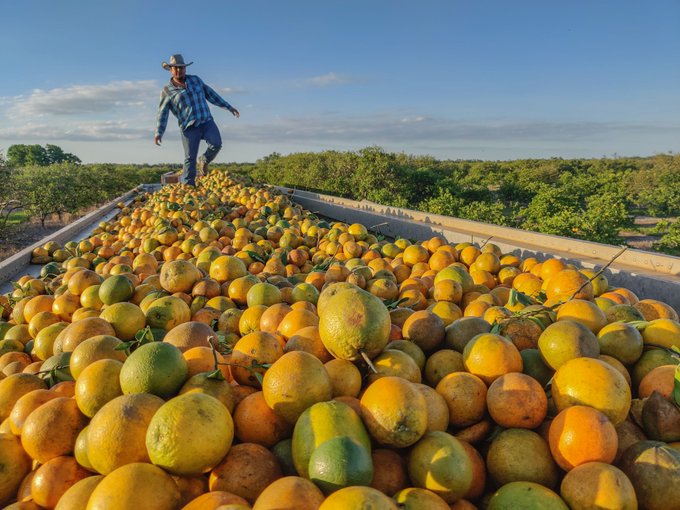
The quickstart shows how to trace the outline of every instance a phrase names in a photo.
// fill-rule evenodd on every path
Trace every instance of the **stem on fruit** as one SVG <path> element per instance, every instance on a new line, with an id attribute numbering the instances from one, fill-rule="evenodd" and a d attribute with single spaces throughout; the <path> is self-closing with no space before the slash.
<path id="1" fill-rule="evenodd" d="M 359 350 L 359 352 L 362 357 L 372 371 L 376 374 L 378 373 L 377 369 L 376 369 L 371 360 L 368 356 L 364 350 Z"/>

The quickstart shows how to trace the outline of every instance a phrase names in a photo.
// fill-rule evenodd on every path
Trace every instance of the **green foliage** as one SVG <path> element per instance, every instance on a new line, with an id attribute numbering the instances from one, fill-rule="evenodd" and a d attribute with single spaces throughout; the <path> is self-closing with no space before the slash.
<path id="1" fill-rule="evenodd" d="M 17 217 L 19 212 L 39 219 L 43 225 L 50 215 L 68 213 L 75 214 L 85 209 L 111 200 L 140 184 L 158 182 L 162 174 L 172 169 L 168 166 L 130 165 L 81 165 L 74 162 L 65 162 L 46 166 L 32 165 L 11 169 L 0 166 L 0 175 L 3 185 L 0 189 L 0 231 L 7 226 L 10 216 Z"/>
<path id="2" fill-rule="evenodd" d="M 64 152 L 61 147 L 51 144 L 46 144 L 44 147 L 37 144 L 31 145 L 17 144 L 9 147 L 7 154 L 7 165 L 13 168 L 28 166 L 44 166 L 61 163 L 71 163 L 78 164 L 82 161 L 73 154 Z"/>
<path id="3" fill-rule="evenodd" d="M 652 246 L 654 250 L 671 255 L 680 256 L 680 220 L 677 220 L 668 226 L 667 232 L 663 235 L 659 241 L 655 242 Z"/>
<path id="4" fill-rule="evenodd" d="M 484 161 L 467 161 L 437 160 L 429 156 L 414 156 L 401 153 L 388 153 L 378 147 L 368 147 L 355 152 L 328 151 L 317 153 L 299 153 L 285 156 L 275 153 L 252 164 L 235 165 L 238 172 L 251 176 L 255 181 L 310 190 L 360 200 L 364 199 L 390 206 L 395 206 L 594 241 L 613 244 L 622 243 L 618 232 L 632 226 L 631 213 L 671 216 L 680 216 L 680 155 L 661 155 L 648 158 L 586 159 L 566 160 L 555 158 L 546 160 Z"/>

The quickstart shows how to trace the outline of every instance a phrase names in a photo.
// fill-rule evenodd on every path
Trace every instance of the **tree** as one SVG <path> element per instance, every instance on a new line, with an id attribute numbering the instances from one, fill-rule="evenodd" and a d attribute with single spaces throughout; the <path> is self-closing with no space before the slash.
<path id="1" fill-rule="evenodd" d="M 9 147 L 7 154 L 7 165 L 13 168 L 28 166 L 45 166 L 57 163 L 74 163 L 78 164 L 82 161 L 74 154 L 64 152 L 60 147 L 52 144 L 48 144 L 44 147 L 37 144 L 32 145 L 16 144 Z"/>

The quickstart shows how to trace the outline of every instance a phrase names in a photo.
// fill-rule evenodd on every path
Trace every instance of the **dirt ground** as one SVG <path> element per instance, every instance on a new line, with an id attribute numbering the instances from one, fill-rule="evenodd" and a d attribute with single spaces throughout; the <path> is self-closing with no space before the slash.
<path id="1" fill-rule="evenodd" d="M 83 215 L 76 215 L 64 214 L 61 219 L 56 215 L 47 219 L 43 228 L 39 220 L 34 220 L 9 227 L 4 232 L 0 232 L 0 261 L 4 260 L 25 248 L 34 244 L 42 239 L 68 225 Z"/>

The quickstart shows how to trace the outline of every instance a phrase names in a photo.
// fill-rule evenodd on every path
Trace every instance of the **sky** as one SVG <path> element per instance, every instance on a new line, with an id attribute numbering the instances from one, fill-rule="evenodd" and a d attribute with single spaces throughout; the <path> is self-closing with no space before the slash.
<path id="1" fill-rule="evenodd" d="M 0 152 L 15 144 L 57 144 L 86 163 L 181 163 L 183 155 L 177 123 L 172 114 L 161 147 L 153 144 L 160 90 L 171 77 L 160 65 L 176 52 L 194 62 L 186 71 L 199 76 L 242 113 L 238 120 L 223 108 L 211 107 L 224 141 L 217 162 L 253 162 L 272 153 L 316 152 L 326 150 L 351 151 L 375 145 L 388 151 L 450 159 L 510 160 L 519 158 L 643 156 L 680 151 L 680 0 L 514 0 L 419 0 L 204 0 L 200 2 L 143 0 L 24 0 L 2 3 L 0 37 L 3 78 L 0 84 Z"/>

